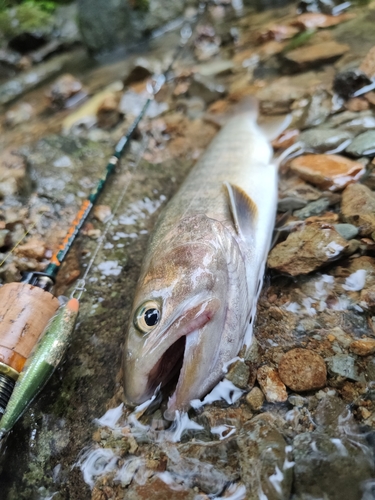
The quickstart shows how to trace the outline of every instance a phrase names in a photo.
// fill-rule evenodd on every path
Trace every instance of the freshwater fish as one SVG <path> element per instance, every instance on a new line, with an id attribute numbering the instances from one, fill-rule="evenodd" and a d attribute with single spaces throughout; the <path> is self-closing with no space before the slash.
<path id="1" fill-rule="evenodd" d="M 216 136 L 176 194 L 161 213 L 150 241 L 142 266 L 124 346 L 123 364 L 125 397 L 129 403 L 139 404 L 150 398 L 159 385 L 163 386 L 178 375 L 176 388 L 169 399 L 165 417 L 172 420 L 176 411 L 188 410 L 191 400 L 203 397 L 222 378 L 229 361 L 235 357 L 243 346 L 250 344 L 257 301 L 261 289 L 267 256 L 271 243 L 276 213 L 278 167 L 272 160 L 271 140 L 257 123 L 257 107 L 252 100 L 244 111 L 231 118 Z M 275 138 L 283 127 L 276 127 Z"/>

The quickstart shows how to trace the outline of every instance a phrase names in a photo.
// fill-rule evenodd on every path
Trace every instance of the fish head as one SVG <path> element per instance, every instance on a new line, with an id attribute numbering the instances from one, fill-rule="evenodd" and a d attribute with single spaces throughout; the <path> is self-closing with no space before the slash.
<path id="1" fill-rule="evenodd" d="M 137 288 L 124 348 L 124 390 L 126 398 L 131 404 L 139 404 L 150 398 L 158 386 L 163 386 L 178 374 L 177 386 L 169 402 L 169 408 L 182 410 L 188 408 L 191 399 L 202 396 L 201 391 L 205 389 L 210 370 L 211 362 L 215 362 L 225 321 L 227 276 L 225 260 L 221 252 L 211 244 L 202 241 L 178 245 L 166 252 L 155 252 L 141 276 Z"/>

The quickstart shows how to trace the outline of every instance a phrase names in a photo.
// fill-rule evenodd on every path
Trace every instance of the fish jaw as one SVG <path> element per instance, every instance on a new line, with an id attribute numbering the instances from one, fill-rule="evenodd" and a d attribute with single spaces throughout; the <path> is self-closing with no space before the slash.
<path id="1" fill-rule="evenodd" d="M 220 305 L 218 299 L 211 299 L 190 309 L 173 323 L 156 338 L 149 338 L 142 347 L 139 342 L 134 346 L 125 346 L 124 367 L 124 390 L 127 401 L 132 404 L 139 404 L 149 399 L 160 385 L 164 385 L 175 375 L 181 367 L 180 360 L 186 356 L 186 345 L 193 345 L 197 332 L 203 331 L 206 325 L 210 323 L 216 315 Z M 137 336 L 134 332 L 130 332 L 129 338 L 134 340 Z M 134 357 L 131 351 L 138 352 L 138 357 Z"/>

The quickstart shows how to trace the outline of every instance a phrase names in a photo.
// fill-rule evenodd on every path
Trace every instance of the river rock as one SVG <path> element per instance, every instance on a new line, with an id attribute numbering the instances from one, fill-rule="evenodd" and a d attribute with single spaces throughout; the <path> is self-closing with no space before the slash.
<path id="1" fill-rule="evenodd" d="M 82 90 L 82 85 L 80 81 L 71 74 L 65 74 L 61 76 L 53 83 L 48 92 L 47 95 L 50 101 L 52 107 L 59 109 L 64 107 L 67 100 Z"/>
<path id="2" fill-rule="evenodd" d="M 357 136 L 346 149 L 346 152 L 356 157 L 369 156 L 375 156 L 375 130 L 369 130 Z"/>
<path id="3" fill-rule="evenodd" d="M 287 197 L 280 199 L 278 202 L 278 211 L 283 212 L 294 211 L 294 210 L 302 208 L 306 206 L 307 204 L 306 200 L 296 197 Z"/>
<path id="4" fill-rule="evenodd" d="M 293 215 L 297 217 L 301 220 L 303 220 L 313 216 L 316 216 L 322 214 L 329 207 L 330 203 L 328 198 L 321 198 L 321 199 L 308 203 L 305 207 L 301 209 L 294 212 Z"/>
<path id="5" fill-rule="evenodd" d="M 45 257 L 46 247 L 46 243 L 36 237 L 32 237 L 27 241 L 28 242 L 18 246 L 15 250 L 15 254 L 23 257 L 36 259 L 37 260 L 41 260 Z"/>
<path id="6" fill-rule="evenodd" d="M 24 195 L 28 194 L 32 186 L 31 180 L 29 176 L 26 159 L 22 156 L 8 149 L 4 151 L 0 154 L 0 198 L 8 196 Z"/>
<path id="7" fill-rule="evenodd" d="M 327 372 L 325 363 L 322 357 L 313 351 L 307 349 L 297 348 L 291 350 L 284 354 L 279 363 L 278 370 L 281 379 L 287 387 L 297 392 L 307 391 L 321 388 L 326 385 Z"/>
<path id="8" fill-rule="evenodd" d="M 305 131 L 300 134 L 299 140 L 307 151 L 319 153 L 323 153 L 340 148 L 341 151 L 347 146 L 349 142 L 354 136 L 350 133 L 345 131 L 320 128 L 315 128 L 310 130 Z"/>
<path id="9" fill-rule="evenodd" d="M 301 70 L 334 61 L 350 50 L 348 44 L 341 44 L 335 41 L 328 41 L 323 43 L 318 43 L 314 45 L 298 48 L 287 53 L 284 56 L 285 61 L 291 65 L 292 69 L 297 70 Z"/>
<path id="10" fill-rule="evenodd" d="M 344 191 L 342 196 L 341 211 L 344 220 L 358 227 L 361 236 L 366 236 L 371 234 L 375 229 L 375 195 L 367 186 L 360 184 L 350 184 Z"/>
<path id="11" fill-rule="evenodd" d="M 245 390 L 248 386 L 248 382 L 250 374 L 250 367 L 245 363 L 241 360 L 237 360 L 230 366 L 228 372 L 224 377 L 229 380 L 236 386 Z"/>
<path id="12" fill-rule="evenodd" d="M 350 183 L 357 181 L 364 173 L 365 169 L 361 163 L 350 160 L 340 155 L 303 155 L 292 160 L 290 167 L 293 171 L 303 179 L 323 189 L 329 189 L 333 191 L 342 189 Z"/>
<path id="13" fill-rule="evenodd" d="M 30 120 L 34 113 L 34 109 L 29 103 L 25 102 L 20 102 L 7 111 L 5 115 L 4 125 L 11 128 L 26 122 Z"/>
<path id="14" fill-rule="evenodd" d="M 331 375 L 338 375 L 345 378 L 356 381 L 364 382 L 365 380 L 364 374 L 360 373 L 353 357 L 349 355 L 345 354 L 338 354 L 334 356 L 326 359 L 328 365 L 328 369 Z"/>
<path id="15" fill-rule="evenodd" d="M 363 60 L 359 68 L 360 70 L 370 78 L 374 78 L 375 76 L 375 46 L 369 50 L 369 51 Z"/>
<path id="16" fill-rule="evenodd" d="M 238 460 L 241 471 L 241 478 L 246 487 L 246 500 L 259 500 L 261 493 L 269 500 L 283 500 L 289 498 L 291 493 L 293 464 L 290 450 L 284 438 L 278 429 L 278 423 L 276 417 L 269 413 L 262 413 L 244 424 L 237 441 L 239 451 Z"/>
<path id="17" fill-rule="evenodd" d="M 366 74 L 356 68 L 355 70 L 349 70 L 337 73 L 334 79 L 333 86 L 333 90 L 340 96 L 345 99 L 349 99 L 356 91 L 370 84 L 371 80 Z"/>
<path id="18" fill-rule="evenodd" d="M 251 410 L 255 411 L 259 411 L 262 407 L 264 403 L 264 395 L 262 391 L 257 387 L 254 387 L 246 396 L 246 401 L 248 405 L 249 405 Z"/>
<path id="19" fill-rule="evenodd" d="M 119 101 L 119 97 L 115 92 L 105 97 L 99 106 L 96 113 L 97 123 L 99 127 L 107 130 L 111 128 L 117 124 L 120 118 L 120 114 L 118 110 Z"/>
<path id="20" fill-rule="evenodd" d="M 334 226 L 333 226 L 338 233 L 344 238 L 347 240 L 350 240 L 354 238 L 358 235 L 359 231 L 354 225 L 350 224 L 341 223 L 339 224 L 334 224 Z"/>
<path id="21" fill-rule="evenodd" d="M 283 402 L 287 401 L 287 395 L 286 388 L 283 382 L 282 382 L 276 369 L 266 365 L 264 365 L 258 369 L 257 375 L 257 379 L 262 390 L 268 402 L 272 403 Z"/>
<path id="22" fill-rule="evenodd" d="M 225 87 L 209 77 L 202 76 L 198 74 L 193 76 L 193 80 L 189 88 L 189 95 L 196 97 L 199 97 L 204 100 L 207 105 L 218 99 L 224 96 L 226 91 Z"/>
<path id="23" fill-rule="evenodd" d="M 301 230 L 291 233 L 285 241 L 275 246 L 271 251 L 268 258 L 268 265 L 270 269 L 275 269 L 281 272 L 296 276 L 302 274 L 307 274 L 336 259 L 343 254 L 348 246 L 348 242 L 343 238 L 332 228 L 323 226 L 322 224 L 316 222 L 304 226 Z"/>
<path id="24" fill-rule="evenodd" d="M 144 484 L 134 484 L 134 487 L 128 489 L 125 498 L 128 500 L 164 500 L 167 498 L 172 498 L 178 500 L 204 500 L 205 496 L 196 494 L 193 490 L 189 490 L 181 487 L 176 491 L 176 485 L 171 485 L 175 487 L 170 487 L 167 483 L 156 476 L 155 476 Z"/>
<path id="25" fill-rule="evenodd" d="M 368 338 L 364 338 L 362 339 L 356 340 L 351 343 L 349 347 L 352 352 L 360 356 L 366 356 L 375 353 L 375 339 Z"/>

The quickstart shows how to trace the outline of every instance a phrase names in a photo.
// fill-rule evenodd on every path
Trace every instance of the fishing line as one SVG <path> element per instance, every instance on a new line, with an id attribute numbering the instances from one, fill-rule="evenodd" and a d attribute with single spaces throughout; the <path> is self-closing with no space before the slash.
<path id="1" fill-rule="evenodd" d="M 8 253 L 4 259 L 0 262 L 0 268 L 3 264 L 14 251 L 18 246 L 30 232 L 36 225 L 36 222 L 34 222 L 30 227 L 23 235 L 14 246 Z"/>

